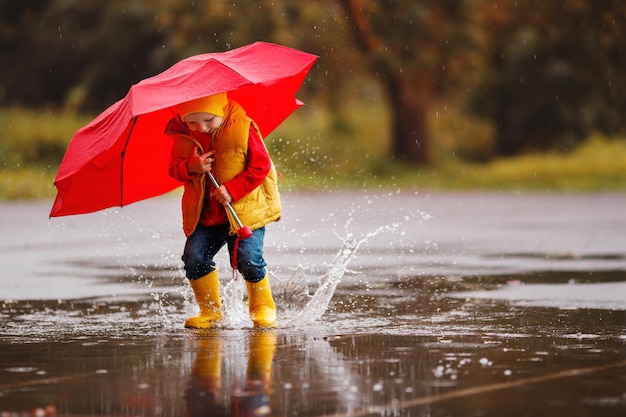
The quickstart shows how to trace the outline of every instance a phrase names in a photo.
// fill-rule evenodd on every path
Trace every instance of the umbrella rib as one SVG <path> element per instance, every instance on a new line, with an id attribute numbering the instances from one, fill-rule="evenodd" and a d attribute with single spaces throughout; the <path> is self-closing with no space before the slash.
<path id="1" fill-rule="evenodd" d="M 136 124 L 138 116 L 134 116 L 132 124 L 127 137 L 123 148 L 121 152 L 120 176 L 120 207 L 124 206 L 123 202 L 124 188 L 124 169 L 125 155 L 131 136 Z"/>

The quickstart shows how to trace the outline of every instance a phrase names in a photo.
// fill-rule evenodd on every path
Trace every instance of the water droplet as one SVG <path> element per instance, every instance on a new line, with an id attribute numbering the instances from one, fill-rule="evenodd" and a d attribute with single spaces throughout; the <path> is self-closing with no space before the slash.
<path id="1" fill-rule="evenodd" d="M 486 358 L 481 358 L 479 361 L 479 363 L 483 366 L 491 366 L 492 364 L 493 363 Z"/>

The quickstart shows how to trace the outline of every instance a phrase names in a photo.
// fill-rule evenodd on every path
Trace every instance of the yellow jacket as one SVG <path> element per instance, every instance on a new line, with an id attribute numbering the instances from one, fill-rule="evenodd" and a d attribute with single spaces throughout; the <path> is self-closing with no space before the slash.
<path id="1" fill-rule="evenodd" d="M 222 125 L 212 134 L 211 147 L 215 152 L 215 161 L 213 165 L 213 171 L 217 181 L 222 184 L 231 180 L 246 168 L 246 156 L 248 149 L 248 140 L 249 130 L 251 126 L 260 134 L 256 125 L 245 113 L 241 106 L 235 102 L 229 100 Z M 243 224 L 254 230 L 274 221 L 278 221 L 281 216 L 281 203 L 277 185 L 277 177 L 275 168 L 272 162 L 270 171 L 264 181 L 256 188 L 235 202 L 231 203 L 235 212 Z M 183 229 L 186 236 L 192 235 L 199 221 L 205 196 L 207 178 L 206 174 L 190 176 L 190 180 L 184 181 L 184 190 L 182 200 Z M 176 117 L 169 122 L 165 132 L 174 138 L 172 153 L 172 160 L 188 159 L 197 146 L 202 154 L 207 151 L 197 139 L 193 137 L 185 124 Z M 226 210 L 231 225 L 230 234 L 236 234 L 237 226 Z"/>

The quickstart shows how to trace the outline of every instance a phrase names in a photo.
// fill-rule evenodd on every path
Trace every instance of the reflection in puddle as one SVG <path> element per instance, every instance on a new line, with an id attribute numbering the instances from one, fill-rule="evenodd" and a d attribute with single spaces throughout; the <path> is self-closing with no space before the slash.
<path id="1" fill-rule="evenodd" d="M 275 329 L 265 331 L 254 331 L 244 336 L 247 341 L 247 362 L 238 352 L 245 343 L 238 338 L 236 346 L 230 346 L 225 350 L 223 346 L 229 340 L 221 338 L 219 330 L 208 334 L 199 334 L 190 341 L 190 347 L 195 354 L 193 365 L 184 397 L 187 416 L 194 417 L 217 416 L 266 416 L 272 414 L 269 397 L 272 383 L 272 366 L 276 349 L 277 337 Z M 223 369 L 229 378 L 223 374 Z"/>

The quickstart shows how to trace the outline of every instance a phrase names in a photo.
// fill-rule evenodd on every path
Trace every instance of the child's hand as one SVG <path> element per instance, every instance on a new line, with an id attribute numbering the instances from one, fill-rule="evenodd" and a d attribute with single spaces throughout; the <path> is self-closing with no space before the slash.
<path id="1" fill-rule="evenodd" d="M 220 186 L 220 187 L 214 190 L 213 195 L 220 204 L 225 205 L 232 202 L 232 197 L 229 192 L 227 188 L 223 185 Z"/>
<path id="2" fill-rule="evenodd" d="M 213 158 L 214 151 L 210 151 L 204 154 L 200 154 L 199 148 L 196 146 L 193 153 L 190 157 L 187 162 L 187 169 L 190 174 L 199 174 L 211 171 L 212 162 L 214 161 L 214 156 Z"/>

